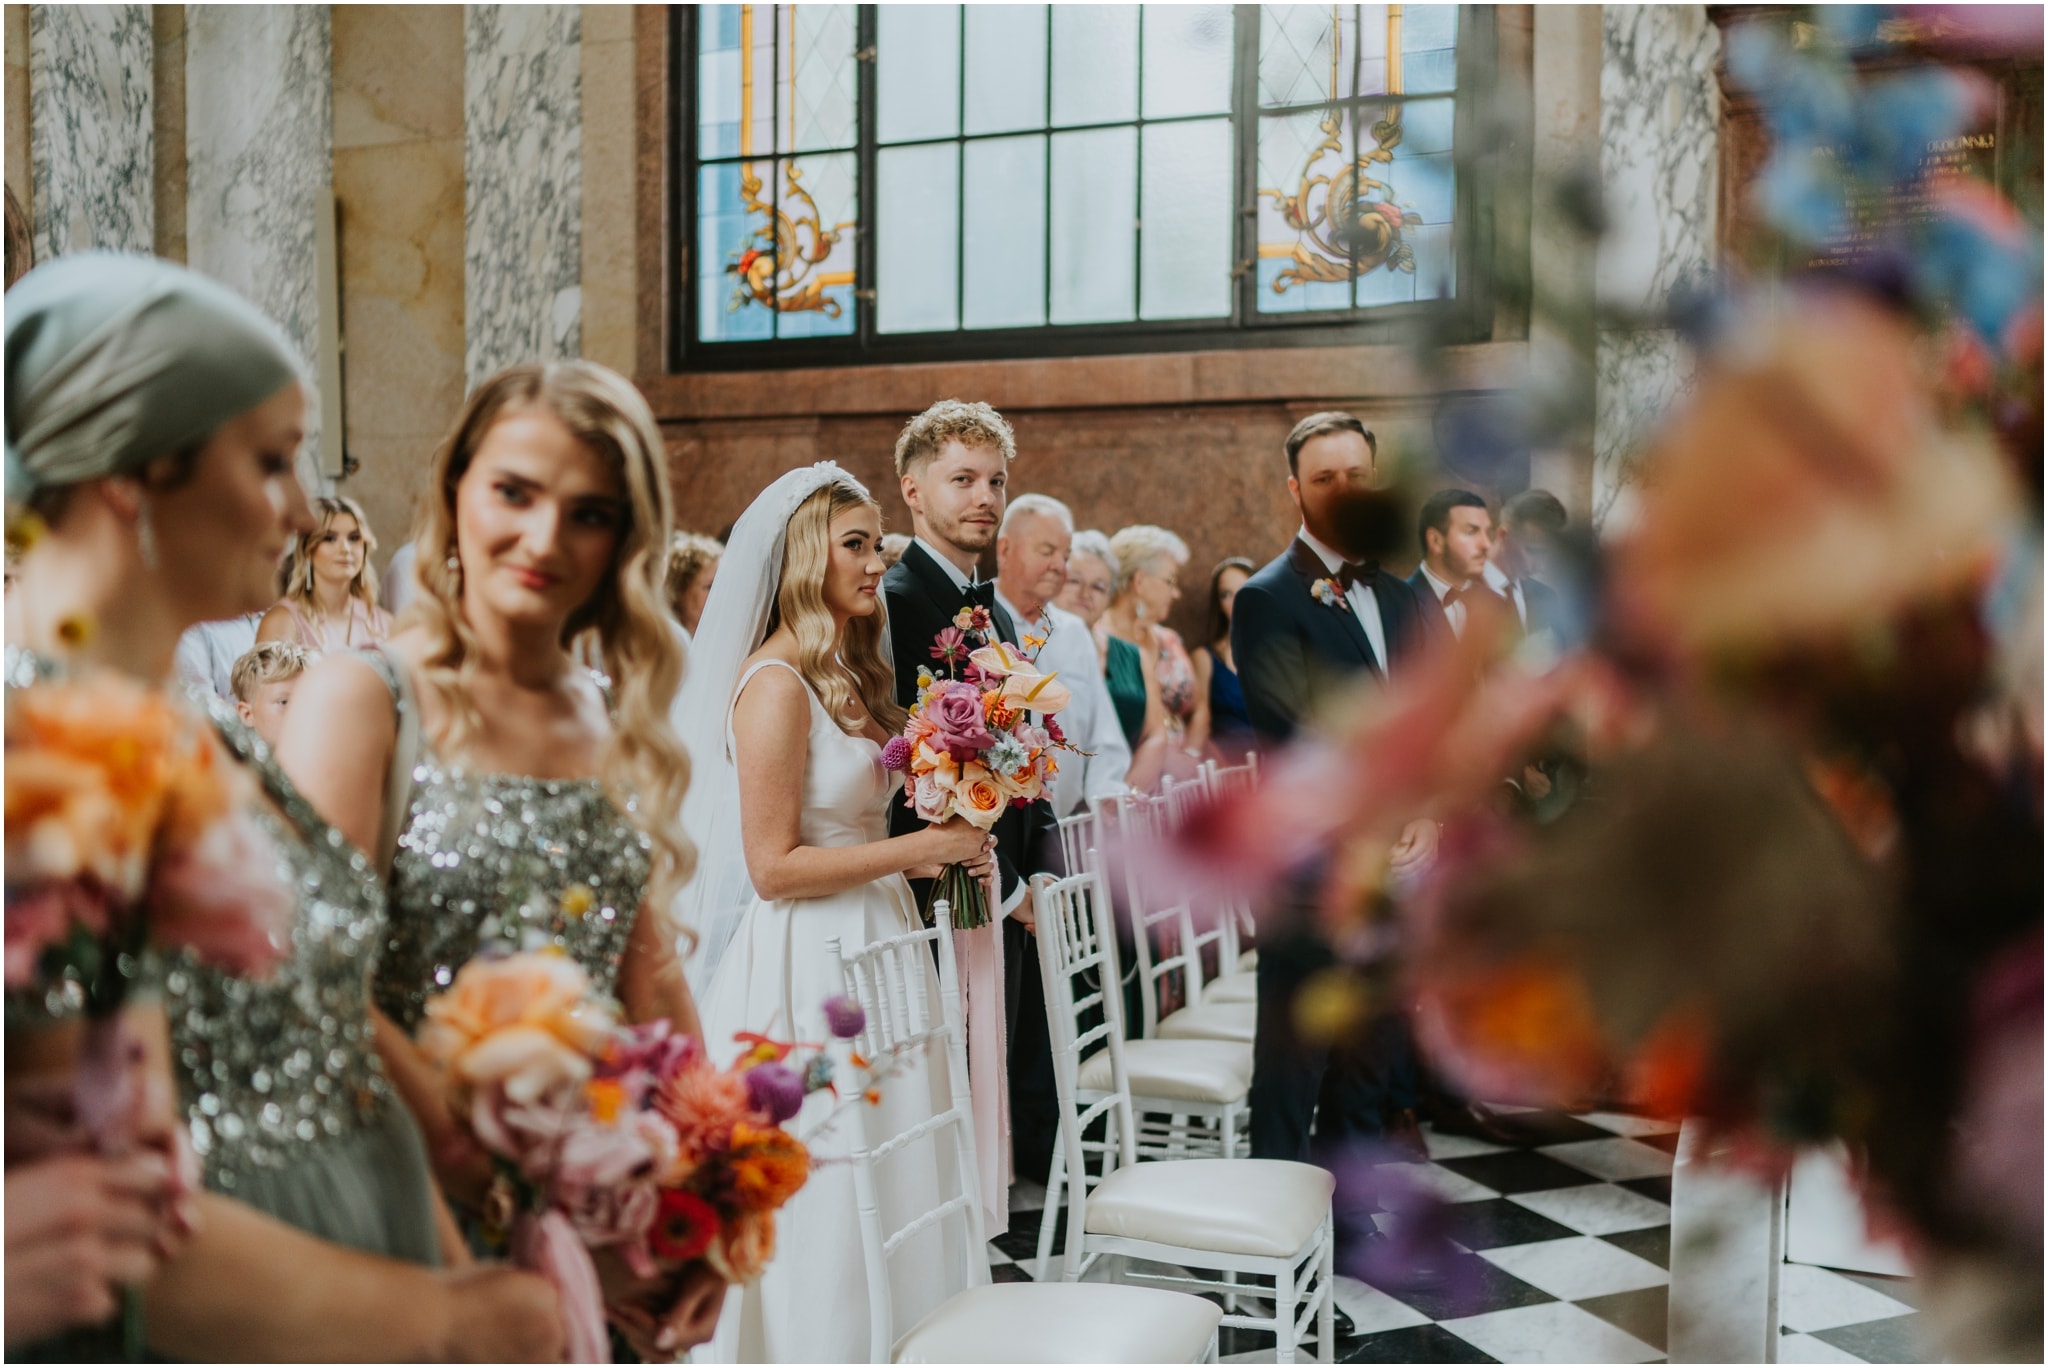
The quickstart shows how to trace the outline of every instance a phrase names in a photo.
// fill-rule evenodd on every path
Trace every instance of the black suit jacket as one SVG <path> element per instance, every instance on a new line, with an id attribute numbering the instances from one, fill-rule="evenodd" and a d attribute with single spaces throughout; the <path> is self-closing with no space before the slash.
<path id="1" fill-rule="evenodd" d="M 1319 601 L 1310 591 L 1314 582 L 1330 574 L 1318 555 L 1297 537 L 1282 555 L 1263 567 L 1240 588 L 1232 616 L 1232 646 L 1252 726 L 1262 737 L 1276 742 L 1290 738 L 1310 709 L 1318 682 L 1345 680 L 1363 673 L 1383 682 L 1387 673 L 1348 600 L 1332 605 Z M 1398 672 L 1426 644 L 1420 608 L 1408 583 L 1393 575 L 1381 575 L 1374 588 L 1391 663 Z"/>
<path id="2" fill-rule="evenodd" d="M 915 703 L 919 670 L 936 669 L 930 653 L 932 642 L 969 600 L 924 548 L 914 541 L 884 577 L 883 588 L 888 615 L 898 703 L 907 708 Z M 1009 807 L 994 826 L 1002 897 L 1006 902 L 1021 881 L 1038 872 L 1061 874 L 1056 818 L 1051 803 L 1042 799 L 1025 807 Z M 992 582 L 984 588 L 998 638 L 1015 644 L 1018 640 L 1014 621 L 995 599 Z M 892 835 L 914 832 L 925 824 L 914 811 L 900 801 L 891 806 L 890 829 Z M 918 881 L 917 895 L 921 903 L 925 894 L 924 881 Z"/>

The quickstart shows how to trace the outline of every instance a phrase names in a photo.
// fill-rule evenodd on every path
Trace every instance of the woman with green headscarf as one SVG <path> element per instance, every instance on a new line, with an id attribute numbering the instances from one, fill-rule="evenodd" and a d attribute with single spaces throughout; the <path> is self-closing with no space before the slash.
<path id="1" fill-rule="evenodd" d="M 239 979 L 180 956 L 162 972 L 162 1010 L 138 1012 L 156 1071 L 175 1077 L 180 1115 L 206 1171 L 189 1241 L 141 1288 L 150 1346 L 159 1352 L 195 1359 L 549 1358 L 561 1345 L 555 1294 L 543 1280 L 505 1268 L 432 1269 L 444 1253 L 463 1262 L 408 1113 L 392 1096 L 371 1044 L 366 983 L 383 925 L 383 891 L 360 854 L 337 840 L 228 710 L 215 704 L 211 716 L 227 751 L 258 779 L 266 802 L 258 813 L 298 898 L 288 955 L 269 980 Z M 294 465 L 304 434 L 307 392 L 291 348 L 273 324 L 231 291 L 188 270 L 149 257 L 94 253 L 62 257 L 26 275 L 5 297 L 6 477 L 10 539 L 24 547 L 7 606 L 8 684 L 109 672 L 168 688 L 177 638 L 192 624 L 260 610 L 274 596 L 276 564 L 291 538 L 312 523 Z M 9 995 L 7 1087 L 10 1129 L 24 1120 L 62 1139 L 66 1120 L 38 1107 L 51 1082 L 33 1077 L 28 1046 L 63 1008 L 61 994 Z"/>

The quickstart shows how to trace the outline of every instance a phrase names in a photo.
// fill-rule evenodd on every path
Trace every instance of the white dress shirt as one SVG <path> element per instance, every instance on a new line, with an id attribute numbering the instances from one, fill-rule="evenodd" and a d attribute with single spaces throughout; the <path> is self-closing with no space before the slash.
<path id="1" fill-rule="evenodd" d="M 262 614 L 258 613 L 243 617 L 198 623 L 181 634 L 174 653 L 174 670 L 179 678 L 193 687 L 213 693 L 227 702 L 234 702 L 231 680 L 233 666 L 240 657 L 255 645 Z"/>
<path id="2" fill-rule="evenodd" d="M 978 581 L 962 570 L 947 556 L 919 537 L 914 537 L 912 544 L 922 548 L 945 572 L 958 589 L 966 589 Z"/>
<path id="3" fill-rule="evenodd" d="M 1020 634 L 1046 635 L 1045 645 L 1035 654 L 1041 673 L 1057 674 L 1073 695 L 1070 704 L 1058 714 L 1063 731 L 1072 743 L 1090 754 L 1064 754 L 1049 789 L 1056 816 L 1065 818 L 1089 802 L 1108 799 L 1123 792 L 1132 756 L 1111 698 L 1092 635 L 1084 620 L 1050 603 L 1035 623 L 997 590 L 997 600 L 1012 617 Z"/>
<path id="4" fill-rule="evenodd" d="M 1363 629 L 1385 677 L 1391 680 L 1392 673 L 1380 608 L 1372 590 L 1363 583 L 1354 582 L 1347 591 L 1347 600 Z M 1304 526 L 1297 535 L 1322 561 L 1333 577 L 1346 562 L 1346 558 L 1314 537 Z"/>
<path id="5" fill-rule="evenodd" d="M 1461 639 L 1466 619 L 1466 608 L 1463 602 L 1446 603 L 1445 598 L 1452 590 L 1452 586 L 1438 577 L 1424 564 L 1420 567 L 1427 582 L 1444 611 L 1455 637 Z"/>

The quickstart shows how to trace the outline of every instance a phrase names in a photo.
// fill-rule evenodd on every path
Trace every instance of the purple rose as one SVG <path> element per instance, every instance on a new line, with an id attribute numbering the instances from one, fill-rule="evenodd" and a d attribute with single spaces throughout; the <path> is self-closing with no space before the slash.
<path id="1" fill-rule="evenodd" d="M 994 744 L 994 738 L 986 727 L 980 693 L 969 685 L 956 681 L 941 684 L 939 694 L 927 707 L 926 714 L 939 731 L 936 740 L 956 762 L 963 762 L 974 758 Z"/>
<path id="2" fill-rule="evenodd" d="M 865 1025 L 865 1013 L 859 1002 L 849 995 L 836 995 L 824 1001 L 823 1008 L 828 1027 L 832 1035 L 841 1039 L 851 1039 L 859 1035 Z"/>
<path id="3" fill-rule="evenodd" d="M 899 735 L 893 737 L 884 745 L 881 755 L 881 762 L 885 770 L 896 772 L 907 770 L 913 753 L 913 748 L 907 739 Z"/>
<path id="4" fill-rule="evenodd" d="M 750 1106 L 768 1117 L 771 1124 L 779 1125 L 793 1117 L 801 1110 L 805 1093 L 802 1074 L 784 1064 L 771 1062 L 755 1066 L 745 1074 Z"/>

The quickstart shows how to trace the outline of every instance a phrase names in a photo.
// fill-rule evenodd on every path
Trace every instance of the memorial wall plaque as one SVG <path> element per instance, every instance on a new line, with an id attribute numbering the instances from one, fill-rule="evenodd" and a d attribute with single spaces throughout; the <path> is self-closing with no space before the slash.
<path id="1" fill-rule="evenodd" d="M 1958 136 L 1929 144 L 1921 160 L 1927 174 L 1914 184 L 1891 193 L 1852 195 L 1844 230 L 1817 245 L 1801 260 L 1785 260 L 1754 202 L 1752 186 L 1770 156 L 1770 137 L 1760 109 L 1746 92 L 1732 85 L 1722 65 L 1723 113 L 1720 134 L 1720 178 L 1717 235 L 1720 259 L 1732 268 L 1767 267 L 1775 271 L 1849 266 L 1931 214 L 1930 192 L 1937 175 L 1954 172 L 1978 176 L 1994 186 L 2038 227 L 2042 200 L 2042 66 L 2039 52 L 2028 57 L 1942 58 L 1916 51 L 1909 44 L 1897 53 L 1857 64 L 1867 74 L 1935 61 L 1980 72 L 1995 89 L 1994 107 L 1981 124 Z M 1791 12 L 1778 7 L 1709 6 L 1709 13 L 1724 30 L 1746 22 L 1791 23 L 1795 43 L 1805 25 L 1791 21 Z"/>

